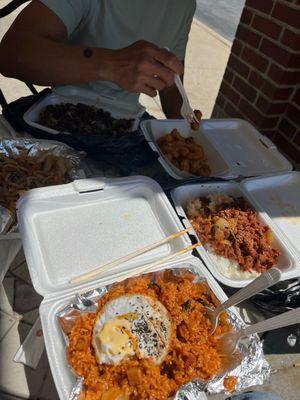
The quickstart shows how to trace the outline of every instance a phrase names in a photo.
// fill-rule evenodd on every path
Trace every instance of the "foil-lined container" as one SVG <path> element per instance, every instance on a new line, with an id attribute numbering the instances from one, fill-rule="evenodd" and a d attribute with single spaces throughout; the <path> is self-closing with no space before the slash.
<path id="1" fill-rule="evenodd" d="M 223 384 L 226 377 L 237 377 L 237 383 L 234 391 L 240 391 L 255 385 L 261 385 L 270 377 L 270 367 L 264 356 L 262 344 L 258 335 L 254 335 L 244 340 L 240 341 L 237 355 L 230 358 L 225 371 L 212 379 L 205 381 L 198 379 L 192 381 L 181 387 L 175 395 L 174 400 L 197 400 L 205 398 L 204 392 L 212 394 L 220 393 L 224 392 L 229 393 Z M 87 292 L 83 294 L 78 294 L 73 303 L 69 304 L 63 309 L 56 314 L 65 340 L 66 348 L 68 345 L 68 333 L 70 333 L 73 325 L 77 319 L 81 317 L 82 313 L 97 313 L 98 302 L 109 290 L 112 284 L 104 287 Z M 69 400 L 79 400 L 84 391 L 84 378 L 78 375 L 70 366 L 71 370 L 77 378 L 76 382 L 69 396 Z M 189 272 L 195 275 L 195 282 L 206 282 L 207 286 L 211 289 L 207 281 L 196 269 L 186 268 L 181 268 L 167 269 L 175 275 L 177 275 Z M 231 311 L 227 311 L 228 316 L 228 320 L 235 330 L 241 330 L 245 325 L 238 315 Z M 164 273 L 166 269 L 154 273 Z"/>
<path id="2" fill-rule="evenodd" d="M 61 157 L 66 160 L 68 160 L 68 168 L 69 166 L 68 174 L 70 178 L 70 181 L 80 178 L 80 163 L 84 153 L 77 152 L 70 147 L 60 142 L 26 139 L 19 138 L 17 139 L 10 139 L 6 138 L 4 139 L 0 139 L 0 157 L 2 155 L 8 157 L 18 156 L 35 157 L 45 151 L 49 154 Z M 17 231 L 17 222 L 15 216 L 11 211 L 0 205 L 0 234 L 5 234 Z M 2 183 L 0 174 L 0 202 L 2 194 L 1 189 Z"/>

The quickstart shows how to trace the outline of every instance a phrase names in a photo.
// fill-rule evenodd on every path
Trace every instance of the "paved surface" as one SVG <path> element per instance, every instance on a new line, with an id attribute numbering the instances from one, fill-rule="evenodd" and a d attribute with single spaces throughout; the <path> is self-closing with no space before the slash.
<path id="1" fill-rule="evenodd" d="M 223 36 L 231 40 L 234 38 L 237 26 L 239 22 L 240 18 L 245 2 L 245 0 L 213 0 L 215 1 L 207 0 L 197 0 L 196 18 L 212 28 L 214 30 L 218 32 Z"/>
<path id="2" fill-rule="evenodd" d="M 58 399 L 45 353 L 42 356 L 37 368 L 33 369 L 13 362 L 14 355 L 30 330 L 38 315 L 38 307 L 41 299 L 32 288 L 31 283 L 22 251 L 16 258 L 4 280 L 0 290 L 0 390 L 14 396 L 26 398 L 51 400 Z M 230 51 L 230 43 L 201 23 L 194 21 L 190 37 L 190 41 L 187 54 L 185 85 L 193 106 L 202 109 L 205 118 L 209 118 L 211 113 Z M 273 371 L 270 384 L 266 384 L 257 390 L 273 390 L 282 396 L 284 400 L 298 400 L 300 389 L 300 369 L 292 366 L 300 363 L 300 355 L 268 355 Z M 20 82 L 0 76 L 0 86 L 9 101 L 13 100 L 28 94 L 26 87 Z M 147 105 L 148 112 L 158 117 L 163 117 L 158 101 L 143 96 L 143 103 Z M 0 21 L 0 39 L 8 27 L 16 14 Z M 225 395 L 209 396 L 214 400 L 225 399 Z M 13 399 L 1 393 L 0 399 Z M 0 8 L 8 2 L 0 0 Z"/>

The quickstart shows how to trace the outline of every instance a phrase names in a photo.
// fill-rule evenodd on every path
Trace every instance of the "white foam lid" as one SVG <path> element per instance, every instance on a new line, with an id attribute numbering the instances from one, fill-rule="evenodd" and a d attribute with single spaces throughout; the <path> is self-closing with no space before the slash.
<path id="1" fill-rule="evenodd" d="M 70 279 L 119 258 L 182 229 L 181 223 L 161 187 L 154 181 L 145 177 L 131 177 L 127 178 L 107 179 L 103 178 L 78 180 L 69 184 L 31 190 L 21 198 L 18 204 L 18 216 L 20 231 L 27 263 L 35 290 L 44 296 L 58 296 L 63 293 L 80 291 L 82 287 L 69 284 Z M 186 235 L 146 253 L 103 275 L 96 283 L 101 284 L 102 280 L 113 274 L 115 276 L 140 265 L 146 264 L 178 251 L 190 244 L 190 240 Z"/>
<path id="2" fill-rule="evenodd" d="M 290 172 L 266 177 L 247 179 L 242 182 L 242 186 L 250 195 L 257 206 L 264 210 L 281 232 L 283 236 L 293 250 L 297 261 L 298 266 L 300 269 L 300 172 Z"/>
<path id="3" fill-rule="evenodd" d="M 249 177 L 284 172 L 292 170 L 292 165 L 278 150 L 274 143 L 260 133 L 248 122 L 240 119 L 210 119 L 206 120 L 202 120 L 200 129 L 196 132 L 192 131 L 186 121 L 182 120 L 148 120 L 141 123 L 141 127 L 145 137 L 152 149 L 160 153 L 160 161 L 169 174 L 176 179 L 182 179 L 187 177 L 164 158 L 156 144 L 157 139 L 176 128 L 185 137 L 193 137 L 196 142 L 201 144 L 203 147 L 212 171 L 212 176 L 222 177 L 228 179 L 235 179 L 239 177 Z"/>

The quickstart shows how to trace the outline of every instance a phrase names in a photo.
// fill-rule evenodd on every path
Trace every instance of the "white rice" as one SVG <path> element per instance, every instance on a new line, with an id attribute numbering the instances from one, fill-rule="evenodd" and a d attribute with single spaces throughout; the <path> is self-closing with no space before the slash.
<path id="1" fill-rule="evenodd" d="M 217 254 L 214 251 L 210 246 L 206 246 L 206 250 L 208 251 L 211 258 L 220 273 L 226 277 L 235 280 L 244 280 L 258 277 L 261 274 L 258 272 L 253 270 L 249 271 L 242 271 L 239 265 L 236 261 L 232 260 Z"/>

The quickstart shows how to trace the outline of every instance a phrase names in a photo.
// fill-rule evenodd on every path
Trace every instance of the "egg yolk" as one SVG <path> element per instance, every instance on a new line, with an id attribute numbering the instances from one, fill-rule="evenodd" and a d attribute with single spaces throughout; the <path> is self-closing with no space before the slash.
<path id="1" fill-rule="evenodd" d="M 134 355 L 134 350 L 132 340 L 130 332 L 131 328 L 131 322 L 123 317 L 119 317 L 116 319 L 110 320 L 106 322 L 103 328 L 99 334 L 99 338 L 101 345 L 102 349 L 106 349 L 106 352 L 112 355 L 121 355 L 124 357 L 128 355 Z"/>

